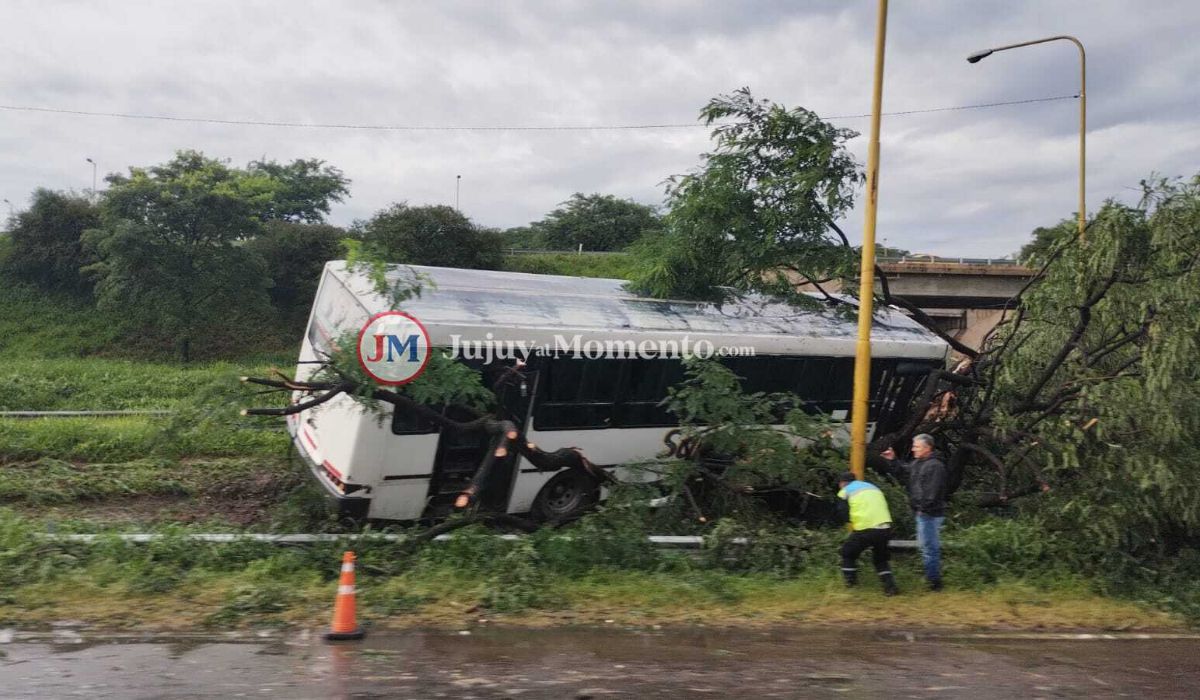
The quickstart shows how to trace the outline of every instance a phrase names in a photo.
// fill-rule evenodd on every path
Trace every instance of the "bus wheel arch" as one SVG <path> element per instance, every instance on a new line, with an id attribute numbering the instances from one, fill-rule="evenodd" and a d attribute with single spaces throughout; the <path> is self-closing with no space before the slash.
<path id="1" fill-rule="evenodd" d="M 601 481 L 585 470 L 577 468 L 570 468 L 554 475 L 539 491 L 532 504 L 531 515 L 537 522 L 565 522 L 577 519 L 593 508 L 599 502 Z"/>

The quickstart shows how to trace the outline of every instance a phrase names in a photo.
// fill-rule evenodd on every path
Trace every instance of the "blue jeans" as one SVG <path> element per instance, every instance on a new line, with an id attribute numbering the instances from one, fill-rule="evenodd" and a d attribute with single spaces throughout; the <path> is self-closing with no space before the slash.
<path id="1" fill-rule="evenodd" d="M 925 576 L 929 582 L 941 581 L 941 562 L 940 529 L 945 519 L 945 516 L 929 516 L 918 512 L 916 516 L 916 527 L 918 544 L 922 554 Z"/>

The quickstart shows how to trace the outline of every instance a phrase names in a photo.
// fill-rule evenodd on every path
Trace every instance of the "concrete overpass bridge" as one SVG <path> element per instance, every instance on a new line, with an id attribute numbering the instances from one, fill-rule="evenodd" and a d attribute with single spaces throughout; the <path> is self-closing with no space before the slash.
<path id="1" fill-rule="evenodd" d="M 929 256 L 910 256 L 905 258 L 879 260 L 879 266 L 887 280 L 891 292 L 912 302 L 935 320 L 941 329 L 970 347 L 978 348 L 986 335 L 1001 319 L 1005 305 L 1037 272 L 1008 260 L 949 258 Z"/>
<path id="2" fill-rule="evenodd" d="M 1036 272 L 1012 262 L 977 259 L 921 258 L 907 257 L 891 260 L 881 260 L 879 266 L 886 277 L 892 294 L 904 297 L 923 309 L 999 309 L 1023 288 Z"/>

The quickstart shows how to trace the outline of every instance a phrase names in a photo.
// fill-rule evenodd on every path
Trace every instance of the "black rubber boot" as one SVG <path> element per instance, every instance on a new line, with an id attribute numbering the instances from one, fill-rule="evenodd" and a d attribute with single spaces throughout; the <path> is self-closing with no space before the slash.
<path id="1" fill-rule="evenodd" d="M 933 592 L 941 592 L 943 589 L 943 583 L 941 579 L 932 579 L 928 581 L 929 590 Z"/>
<path id="2" fill-rule="evenodd" d="M 856 586 L 858 581 L 857 576 L 857 569 L 849 569 L 843 568 L 842 571 L 846 587 L 852 587 Z"/>
<path id="3" fill-rule="evenodd" d="M 880 576 L 883 587 L 884 594 L 887 596 L 895 596 L 900 592 L 895 581 L 894 575 L 890 572 L 881 572 Z"/>

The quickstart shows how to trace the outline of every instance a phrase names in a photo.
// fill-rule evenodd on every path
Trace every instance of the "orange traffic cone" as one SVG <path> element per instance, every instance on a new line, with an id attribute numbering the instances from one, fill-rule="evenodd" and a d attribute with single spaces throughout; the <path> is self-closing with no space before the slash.
<path id="1" fill-rule="evenodd" d="M 329 632 L 325 634 L 325 639 L 333 641 L 362 639 L 366 633 L 356 624 L 355 560 L 355 555 L 351 550 L 344 553 L 331 628 Z"/>

